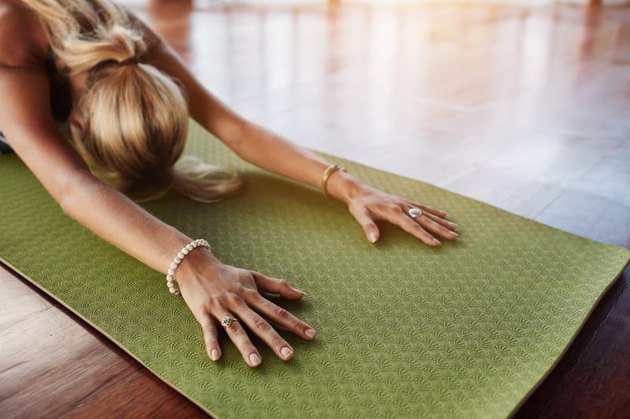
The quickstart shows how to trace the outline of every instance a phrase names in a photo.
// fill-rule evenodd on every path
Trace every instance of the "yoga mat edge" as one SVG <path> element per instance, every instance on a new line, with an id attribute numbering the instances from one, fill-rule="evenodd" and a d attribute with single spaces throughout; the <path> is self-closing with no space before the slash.
<path id="1" fill-rule="evenodd" d="M 170 383 L 162 376 L 147 365 L 139 358 L 104 330 L 87 318 L 82 315 L 55 295 L 48 291 L 3 258 L 0 255 L 0 262 L 12 271 L 30 284 L 31 284 L 71 312 L 76 316 L 108 339 L 139 363 L 168 386 L 176 391 L 194 404 L 206 413 L 218 419 L 219 419 L 216 415 L 187 395 L 178 388 Z"/>

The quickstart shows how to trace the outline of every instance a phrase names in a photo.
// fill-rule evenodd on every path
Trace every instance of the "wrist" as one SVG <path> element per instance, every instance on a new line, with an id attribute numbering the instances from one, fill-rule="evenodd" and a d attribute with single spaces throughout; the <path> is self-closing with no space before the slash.
<path id="1" fill-rule="evenodd" d="M 210 250 L 203 246 L 199 246 L 190 251 L 181 261 L 178 266 L 174 276 L 176 281 L 179 285 L 189 282 L 195 278 L 212 275 L 223 264 Z"/>
<path id="2" fill-rule="evenodd" d="M 326 189 L 329 195 L 346 203 L 347 203 L 357 195 L 358 195 L 365 186 L 363 183 L 351 174 L 345 171 L 337 170 L 329 178 Z"/>

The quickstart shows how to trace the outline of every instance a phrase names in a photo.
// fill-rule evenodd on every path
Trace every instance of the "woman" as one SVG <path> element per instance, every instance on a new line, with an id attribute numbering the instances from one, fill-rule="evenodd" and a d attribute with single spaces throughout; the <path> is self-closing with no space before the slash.
<path id="1" fill-rule="evenodd" d="M 189 115 L 220 139 L 240 157 L 260 167 L 312 186 L 321 187 L 331 196 L 344 202 L 372 244 L 378 240 L 377 219 L 388 220 L 433 247 L 441 244 L 434 236 L 450 240 L 456 239 L 455 225 L 447 220 L 444 212 L 377 190 L 319 157 L 240 117 L 207 91 L 160 38 L 129 12 L 108 0 L 0 0 L 0 129 L 3 133 L 2 152 L 14 150 L 67 214 L 105 240 L 167 276 L 171 292 L 180 293 L 201 326 L 209 357 L 216 362 L 221 356 L 216 323 L 221 324 L 250 367 L 257 367 L 262 361 L 259 351 L 253 346 L 243 326 L 257 334 L 283 361 L 293 357 L 293 349 L 267 321 L 272 320 L 308 341 L 316 336 L 312 327 L 263 297 L 262 292 L 278 294 L 286 299 L 301 299 L 305 294 L 281 279 L 222 263 L 206 247 L 146 212 L 125 194 L 133 188 L 173 187 L 192 199 L 211 202 L 238 190 L 241 184 L 237 176 L 227 176 L 217 168 L 191 158 L 181 159 Z M 62 135 L 56 121 L 69 121 L 70 142 Z"/>

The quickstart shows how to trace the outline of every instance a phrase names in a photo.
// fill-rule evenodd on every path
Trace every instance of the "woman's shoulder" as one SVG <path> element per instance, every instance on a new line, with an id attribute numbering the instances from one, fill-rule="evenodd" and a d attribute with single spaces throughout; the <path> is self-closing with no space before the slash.
<path id="1" fill-rule="evenodd" d="M 0 66 L 11 67 L 38 67 L 42 65 L 48 52 L 49 44 L 46 34 L 39 20 L 32 11 L 18 1 L 14 0 L 0 0 Z"/>

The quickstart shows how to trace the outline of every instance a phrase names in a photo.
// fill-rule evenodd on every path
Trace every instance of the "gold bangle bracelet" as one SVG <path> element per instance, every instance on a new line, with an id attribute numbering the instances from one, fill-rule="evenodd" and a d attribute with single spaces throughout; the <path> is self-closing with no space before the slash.
<path id="1" fill-rule="evenodd" d="M 328 180 L 333 173 L 338 170 L 345 171 L 345 169 L 341 167 L 336 164 L 332 164 L 326 168 L 323 174 L 322 185 L 322 189 L 324 193 L 325 196 L 329 196 L 329 195 L 326 188 Z"/>

